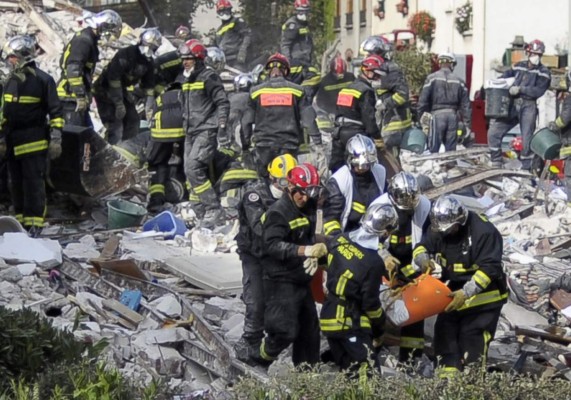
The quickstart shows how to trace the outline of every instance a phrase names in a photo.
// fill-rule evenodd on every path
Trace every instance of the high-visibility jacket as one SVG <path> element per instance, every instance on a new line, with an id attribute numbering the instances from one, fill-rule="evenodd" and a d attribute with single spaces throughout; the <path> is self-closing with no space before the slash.
<path id="1" fill-rule="evenodd" d="M 177 50 L 165 53 L 154 59 L 155 87 L 155 93 L 160 94 L 165 90 L 167 86 L 175 82 L 178 76 L 182 73 L 183 69 L 182 60 Z"/>
<path id="2" fill-rule="evenodd" d="M 363 331 L 378 337 L 382 333 L 384 316 L 380 301 L 380 281 L 385 272 L 385 267 L 382 259 L 376 250 L 365 248 L 349 239 L 348 235 L 344 234 L 336 237 L 328 243 L 327 281 L 326 285 L 328 293 L 320 314 L 320 327 L 324 335 L 328 337 L 341 337 L 354 336 L 356 332 Z"/>
<path id="3" fill-rule="evenodd" d="M 412 126 L 412 118 L 409 103 L 409 88 L 401 69 L 394 61 L 387 61 L 380 66 L 383 74 L 381 81 L 381 86 L 377 91 L 377 98 L 382 101 L 386 108 L 385 109 L 382 116 L 382 130 L 383 134 L 389 134 L 406 130 Z"/>
<path id="4" fill-rule="evenodd" d="M 443 267 L 441 281 L 449 281 L 448 285 L 452 291 L 461 289 L 468 281 L 473 280 L 481 290 L 481 292 L 469 298 L 459 311 L 464 312 L 496 308 L 507 302 L 508 294 L 506 277 L 502 266 L 503 244 L 502 236 L 492 223 L 484 217 L 470 211 L 466 223 L 461 227 L 458 233 L 445 237 L 429 229 L 426 235 L 416 247 L 412 253 L 415 258 L 424 252 L 435 256 L 435 260 Z"/>
<path id="5" fill-rule="evenodd" d="M 330 73 L 324 76 L 319 84 L 316 95 L 316 103 L 319 108 L 329 114 L 336 114 L 336 106 L 338 93 L 343 89 L 348 87 L 355 79 L 355 77 L 351 72 L 346 72 L 340 80 L 336 74 Z"/>
<path id="6" fill-rule="evenodd" d="M 312 36 L 308 26 L 309 23 L 300 21 L 296 16 L 292 16 L 282 25 L 281 46 L 281 53 L 285 55 L 291 63 L 298 62 L 308 65 L 312 64 L 313 49 L 314 45 Z"/>
<path id="7" fill-rule="evenodd" d="M 183 129 L 182 104 L 182 93 L 181 89 L 171 89 L 158 96 L 156 100 L 156 105 L 154 115 L 151 124 L 151 140 L 159 142 L 176 142 L 181 140 L 185 137 L 185 133 Z"/>
<path id="8" fill-rule="evenodd" d="M 361 218 L 370 204 L 383 193 L 386 183 L 386 169 L 381 165 L 377 163 L 372 166 L 371 171 L 363 175 L 358 176 L 345 165 L 336 171 L 326 185 L 326 199 L 324 205 L 324 233 L 327 235 L 333 235 L 357 229 Z"/>
<path id="9" fill-rule="evenodd" d="M 302 64 L 292 64 L 290 69 L 290 73 L 287 78 L 289 81 L 302 86 L 305 90 L 310 99 L 313 99 L 321 81 L 321 76 L 320 71 L 316 68 L 312 66 L 306 66 Z"/>
<path id="10" fill-rule="evenodd" d="M 563 159 L 571 157 L 571 96 L 568 95 L 565 99 L 562 104 L 560 113 L 555 122 L 557 126 L 561 129 L 561 134 L 562 146 L 560 150 L 560 158 Z"/>
<path id="11" fill-rule="evenodd" d="M 238 17 L 233 17 L 227 21 L 223 21 L 221 25 L 216 32 L 215 37 L 215 43 L 224 53 L 227 62 L 235 61 L 240 53 L 246 54 L 250 45 L 251 39 L 251 30 L 243 19 Z"/>
<path id="12" fill-rule="evenodd" d="M 99 51 L 97 45 L 98 37 L 92 28 L 86 28 L 79 32 L 78 31 L 66 46 L 60 60 L 60 66 L 62 74 L 58 87 L 58 95 L 62 100 L 89 95 L 91 91 L 93 74 L 99 57 Z"/>
<path id="13" fill-rule="evenodd" d="M 337 106 L 336 119 L 337 123 L 341 124 L 341 129 L 350 129 L 358 133 L 363 133 L 369 137 L 375 139 L 381 139 L 379 128 L 376 123 L 375 114 L 376 95 L 370 84 L 361 77 L 359 77 L 346 88 L 342 89 L 339 93 L 337 99 Z"/>
<path id="14" fill-rule="evenodd" d="M 64 124 L 61 105 L 57 93 L 55 82 L 51 76 L 38 68 L 34 62 L 30 62 L 16 73 L 11 74 L 5 84 L 3 96 L 3 132 L 6 136 L 7 141 L 16 158 L 34 153 L 47 151 L 49 142 L 49 128 L 62 129 Z M 49 114 L 49 124 L 47 119 Z"/>

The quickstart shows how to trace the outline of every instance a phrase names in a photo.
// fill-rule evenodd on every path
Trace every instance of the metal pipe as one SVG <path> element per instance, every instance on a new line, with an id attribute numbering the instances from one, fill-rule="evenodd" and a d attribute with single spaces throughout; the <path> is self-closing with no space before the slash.
<path id="1" fill-rule="evenodd" d="M 147 0 L 138 0 L 138 2 L 145 15 L 149 20 L 154 28 L 159 26 L 157 21 L 151 8 Z"/>

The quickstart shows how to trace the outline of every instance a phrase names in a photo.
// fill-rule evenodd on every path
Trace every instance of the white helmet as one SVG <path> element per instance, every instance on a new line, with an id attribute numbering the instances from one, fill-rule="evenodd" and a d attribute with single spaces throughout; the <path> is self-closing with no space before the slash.
<path id="1" fill-rule="evenodd" d="M 86 24 L 97 31 L 97 34 L 101 36 L 112 35 L 118 38 L 121 34 L 122 28 L 122 20 L 119 14 L 112 10 L 103 10 L 101 12 L 87 16 L 84 19 Z"/>
<path id="2" fill-rule="evenodd" d="M 361 169 L 369 167 L 378 161 L 376 148 L 373 140 L 368 137 L 361 134 L 357 134 L 348 140 L 346 147 L 347 161 L 350 167 L 357 167 Z"/>
<path id="3" fill-rule="evenodd" d="M 452 53 L 444 52 L 446 53 L 441 53 L 438 55 L 438 59 L 437 59 L 439 64 L 445 63 L 449 63 L 453 65 L 454 66 L 456 66 L 457 62 L 455 57 Z"/>
<path id="4" fill-rule="evenodd" d="M 397 212 L 391 204 L 372 204 L 367 209 L 360 221 L 360 226 L 369 233 L 381 236 L 385 233 L 389 234 L 393 231 L 398 228 L 398 223 L 399 221 Z"/>
<path id="5" fill-rule="evenodd" d="M 209 66 L 219 73 L 224 70 L 226 64 L 226 60 L 224 52 L 220 48 L 216 47 L 207 47 L 207 56 L 205 60 L 206 65 Z"/>
<path id="6" fill-rule="evenodd" d="M 162 44 L 162 36 L 158 28 L 150 28 L 146 29 L 141 33 L 139 41 L 139 48 L 142 54 L 147 58 L 151 58 L 157 50 Z"/>
<path id="7" fill-rule="evenodd" d="M 254 82 L 254 78 L 252 74 L 250 73 L 244 73 L 237 75 L 234 79 L 234 86 L 236 91 L 239 92 L 248 92 L 250 88 L 253 84 Z"/>
<path id="8" fill-rule="evenodd" d="M 417 205 L 420 199 L 420 189 L 416 179 L 412 174 L 402 171 L 392 177 L 387 188 L 388 195 L 393 205 L 402 210 L 413 210 Z"/>
<path id="9" fill-rule="evenodd" d="M 459 200 L 454 197 L 447 195 L 443 195 L 435 201 L 430 212 L 431 230 L 435 232 L 446 233 L 449 229 L 458 224 L 463 226 L 466 222 L 468 217 L 468 210 Z"/>
<path id="10" fill-rule="evenodd" d="M 15 36 L 9 39 L 3 48 L 2 55 L 6 60 L 10 57 L 16 57 L 19 61 L 12 67 L 19 68 L 34 60 L 36 53 L 36 41 L 34 37 L 27 35 L 20 36 Z"/>

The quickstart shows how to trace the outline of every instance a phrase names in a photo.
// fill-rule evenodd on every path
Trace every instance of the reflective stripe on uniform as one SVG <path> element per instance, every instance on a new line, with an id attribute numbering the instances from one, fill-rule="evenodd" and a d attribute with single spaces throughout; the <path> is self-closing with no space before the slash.
<path id="1" fill-rule="evenodd" d="M 251 94 L 251 99 L 255 99 L 261 95 L 262 94 L 293 94 L 293 95 L 298 97 L 302 97 L 303 93 L 303 91 L 297 89 L 286 87 L 282 87 L 284 88 L 263 88 L 256 91 Z"/>
<path id="2" fill-rule="evenodd" d="M 438 369 L 437 370 L 437 377 L 441 379 L 445 379 L 453 377 L 459 373 L 458 369 L 454 367 L 443 367 Z"/>
<path id="3" fill-rule="evenodd" d="M 467 273 L 472 272 L 478 269 L 479 268 L 478 265 L 474 264 L 470 267 L 468 268 L 464 268 L 464 264 L 462 263 L 454 263 L 453 266 L 453 272 L 458 273 Z"/>
<path id="4" fill-rule="evenodd" d="M 569 157 L 571 154 L 571 145 L 569 146 L 562 146 L 559 153 L 559 157 L 562 159 Z"/>
<path id="5" fill-rule="evenodd" d="M 289 223 L 290 229 L 294 229 L 299 228 L 305 226 L 309 226 L 310 224 L 309 220 L 307 218 L 303 217 L 302 218 L 298 218 L 291 221 L 289 221 Z"/>
<path id="6" fill-rule="evenodd" d="M 181 138 L 185 136 L 185 134 L 183 128 L 164 128 L 160 129 L 152 128 L 151 131 L 151 137 L 157 139 L 164 139 Z"/>
<path id="7" fill-rule="evenodd" d="M 149 187 L 149 194 L 165 194 L 165 186 L 162 184 L 154 184 Z"/>
<path id="8" fill-rule="evenodd" d="M 428 252 L 424 246 L 418 246 L 413 252 L 413 258 L 415 258 L 421 254 Z"/>
<path id="9" fill-rule="evenodd" d="M 413 264 L 408 264 L 402 268 L 401 267 L 401 271 L 405 277 L 410 277 L 416 273 L 416 271 L 412 265 Z"/>
<path id="10" fill-rule="evenodd" d="M 225 182 L 233 180 L 242 180 L 257 179 L 258 177 L 257 172 L 253 170 L 245 169 L 242 169 L 238 170 L 230 170 L 225 173 L 224 174 L 221 180 L 221 181 Z"/>
<path id="11" fill-rule="evenodd" d="M 50 120 L 50 127 L 55 128 L 59 128 L 59 129 L 63 128 L 64 124 L 64 119 L 60 117 L 58 117 Z"/>
<path id="12" fill-rule="evenodd" d="M 357 202 L 352 202 L 352 210 L 353 210 L 361 214 L 364 214 L 366 211 L 366 206 L 361 203 Z"/>
<path id="13" fill-rule="evenodd" d="M 341 226 L 339 222 L 337 220 L 333 220 L 333 221 L 326 222 L 324 225 L 324 231 L 326 235 L 328 235 L 332 232 L 336 230 L 341 230 Z"/>
<path id="14" fill-rule="evenodd" d="M 318 85 L 321 81 L 321 76 L 319 75 L 317 75 L 305 80 L 300 84 L 303 86 L 314 86 Z"/>
<path id="15" fill-rule="evenodd" d="M 415 349 L 421 349 L 423 348 L 425 343 L 424 338 L 412 337 L 407 337 L 401 336 L 400 341 L 400 347 L 402 348 Z"/>
<path id="16" fill-rule="evenodd" d="M 307 28 L 300 28 L 298 32 L 300 33 L 298 34 L 304 35 L 309 33 L 309 29 Z"/>
<path id="17" fill-rule="evenodd" d="M 353 328 L 353 323 L 352 318 L 348 317 L 344 317 L 340 319 L 336 318 L 334 319 L 320 319 L 320 327 L 322 331 L 326 332 L 337 331 L 341 331 L 348 330 Z M 370 319 L 366 316 L 360 316 L 360 327 L 371 329 Z"/>
<path id="18" fill-rule="evenodd" d="M 366 315 L 371 319 L 377 319 L 381 317 L 383 313 L 383 310 L 380 306 L 377 310 L 369 311 L 366 312 Z"/>
<path id="19" fill-rule="evenodd" d="M 176 59 L 164 63 L 159 66 L 160 69 L 164 69 L 172 67 L 177 65 L 181 65 L 182 64 L 182 60 L 180 59 Z"/>
<path id="20" fill-rule="evenodd" d="M 384 132 L 389 132 L 402 130 L 408 128 L 412 126 L 412 119 L 408 118 L 404 120 L 397 120 L 388 122 L 386 125 L 383 125 L 382 130 Z"/>
<path id="21" fill-rule="evenodd" d="M 205 192 L 209 189 L 212 188 L 212 185 L 210 181 L 208 179 L 206 182 L 194 188 L 193 190 L 195 194 L 199 195 Z"/>
<path id="22" fill-rule="evenodd" d="M 359 91 L 354 89 L 350 89 L 344 88 L 338 93 L 341 95 L 349 95 L 357 99 L 361 97 L 362 93 L 362 92 Z"/>
<path id="23" fill-rule="evenodd" d="M 138 165 L 140 160 L 139 159 L 136 155 L 121 147 L 114 145 L 113 144 L 113 149 L 119 153 L 122 156 L 132 163 L 136 165 Z"/>
<path id="24" fill-rule="evenodd" d="M 235 26 L 235 22 L 232 22 L 228 24 L 220 28 L 216 33 L 216 34 L 220 36 L 224 34 L 231 29 L 233 29 Z"/>
<path id="25" fill-rule="evenodd" d="M 15 217 L 17 221 L 23 224 L 24 219 L 23 214 L 16 214 Z"/>
<path id="26" fill-rule="evenodd" d="M 331 85 L 327 85 L 322 88 L 326 91 L 332 91 L 334 90 L 346 88 L 348 86 L 353 82 L 350 81 L 346 81 L 348 82 L 344 82 L 337 84 Z"/>
<path id="27" fill-rule="evenodd" d="M 23 220 L 23 224 L 26 226 L 43 226 L 44 222 L 45 221 L 43 217 L 24 217 Z"/>
<path id="28" fill-rule="evenodd" d="M 560 115 L 555 121 L 555 123 L 557 127 L 562 128 L 566 125 L 565 124 L 562 118 L 561 117 Z"/>
<path id="29" fill-rule="evenodd" d="M 336 287 L 335 292 L 339 297 L 344 298 L 344 294 L 348 280 L 352 279 L 354 275 L 350 270 L 346 270 L 340 277 L 337 283 Z"/>
<path id="30" fill-rule="evenodd" d="M 398 93 L 394 93 L 392 96 L 392 98 L 395 102 L 396 104 L 401 105 L 405 103 L 406 101 L 406 100 L 403 96 Z"/>
<path id="31" fill-rule="evenodd" d="M 41 140 L 39 141 L 33 142 L 20 145 L 14 147 L 14 156 L 20 156 L 26 154 L 47 150 L 48 148 L 48 140 Z"/>
<path id="32" fill-rule="evenodd" d="M 205 83 L 203 82 L 197 82 L 193 83 L 184 83 L 182 87 L 183 92 L 184 91 L 199 90 L 203 90 L 205 87 Z"/>
<path id="33" fill-rule="evenodd" d="M 400 240 L 400 237 L 397 235 L 391 235 L 390 238 L 390 243 L 393 244 L 398 244 Z M 403 237 L 406 244 L 411 244 L 412 242 L 412 236 L 410 235 Z"/>
<path id="34" fill-rule="evenodd" d="M 493 290 L 493 291 L 481 293 L 471 297 L 467 299 L 465 303 L 459 310 L 464 310 L 468 308 L 471 308 L 488 304 L 505 300 L 508 296 L 508 293 L 501 294 L 499 290 Z"/>
<path id="35" fill-rule="evenodd" d="M 486 289 L 489 284 L 491 283 L 491 279 L 482 270 L 478 270 L 473 276 L 474 281 L 480 286 L 484 289 Z"/>
<path id="36" fill-rule="evenodd" d="M 41 99 L 41 98 L 33 96 L 14 96 L 11 94 L 4 94 L 3 98 L 5 102 L 10 103 L 31 104 L 35 104 L 40 103 Z"/>
<path id="37" fill-rule="evenodd" d="M 260 356 L 265 360 L 270 361 L 274 361 L 276 358 L 269 355 L 267 353 L 265 349 L 265 339 L 262 339 L 262 342 L 260 346 Z"/>

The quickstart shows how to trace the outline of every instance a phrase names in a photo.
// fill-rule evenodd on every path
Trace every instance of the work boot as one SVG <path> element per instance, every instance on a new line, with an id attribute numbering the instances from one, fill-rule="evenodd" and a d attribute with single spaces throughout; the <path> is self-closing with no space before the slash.
<path id="1" fill-rule="evenodd" d="M 237 358 L 241 361 L 248 363 L 251 357 L 255 354 L 256 350 L 254 350 L 260 346 L 260 342 L 254 343 L 249 342 L 249 341 L 242 337 L 233 347 Z"/>
<path id="2" fill-rule="evenodd" d="M 147 211 L 150 213 L 157 214 L 163 211 L 164 211 L 164 196 L 151 196 L 147 206 Z"/>
<path id="3" fill-rule="evenodd" d="M 28 234 L 31 238 L 35 238 L 39 237 L 41 233 L 43 228 L 39 226 L 30 226 L 32 227 L 27 227 L 28 233 Z"/>
<path id="4" fill-rule="evenodd" d="M 222 208 L 218 208 L 216 209 L 211 209 L 206 212 L 200 223 L 201 228 L 213 229 L 217 226 L 224 224 L 227 218 L 226 214 Z"/>

